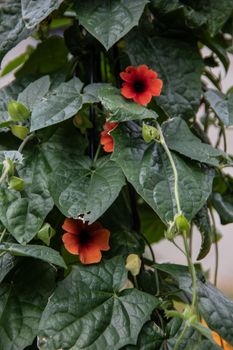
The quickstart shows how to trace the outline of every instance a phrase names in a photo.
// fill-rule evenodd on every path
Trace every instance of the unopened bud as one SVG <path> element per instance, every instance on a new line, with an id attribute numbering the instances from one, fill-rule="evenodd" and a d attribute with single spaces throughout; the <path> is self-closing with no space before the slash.
<path id="1" fill-rule="evenodd" d="M 30 112 L 28 108 L 24 105 L 21 103 L 14 100 L 13 100 L 8 103 L 8 113 L 9 115 L 13 121 L 23 121 L 27 120 L 30 116 Z"/>
<path id="2" fill-rule="evenodd" d="M 37 238 L 44 242 L 49 247 L 51 238 L 55 235 L 55 231 L 51 226 L 49 223 L 45 223 L 41 228 L 37 234 Z"/>
<path id="3" fill-rule="evenodd" d="M 144 123 L 143 124 L 142 131 L 142 135 L 144 140 L 149 143 L 150 141 L 154 140 L 159 139 L 159 137 L 160 135 L 158 130 L 153 126 L 148 125 Z"/>
<path id="4" fill-rule="evenodd" d="M 21 140 L 24 140 L 27 135 L 28 135 L 29 131 L 30 130 L 26 127 L 21 125 L 13 125 L 12 124 L 11 129 L 12 134 Z"/>
<path id="5" fill-rule="evenodd" d="M 181 213 L 180 214 L 176 214 L 176 216 L 174 218 L 175 223 L 178 231 L 182 233 L 183 232 L 184 232 L 188 233 L 190 230 L 190 225 L 188 221 L 185 216 Z"/>
<path id="6" fill-rule="evenodd" d="M 126 260 L 126 268 L 129 272 L 130 271 L 133 276 L 137 276 L 139 274 L 141 266 L 141 260 L 139 256 L 135 254 L 129 254 Z"/>
<path id="7" fill-rule="evenodd" d="M 87 129 L 93 128 L 93 125 L 89 119 L 86 115 L 77 114 L 73 119 L 73 123 L 75 127 L 79 128 L 82 134 L 85 134 Z"/>
<path id="8" fill-rule="evenodd" d="M 24 190 L 25 186 L 24 180 L 21 178 L 14 176 L 13 176 L 9 179 L 8 184 L 8 189 L 13 190 L 20 191 Z"/>
<path id="9" fill-rule="evenodd" d="M 179 233 L 177 229 L 177 227 L 175 223 L 176 222 L 169 222 L 169 224 L 168 228 L 164 233 L 165 238 L 169 240 L 173 240 L 177 235 Z"/>

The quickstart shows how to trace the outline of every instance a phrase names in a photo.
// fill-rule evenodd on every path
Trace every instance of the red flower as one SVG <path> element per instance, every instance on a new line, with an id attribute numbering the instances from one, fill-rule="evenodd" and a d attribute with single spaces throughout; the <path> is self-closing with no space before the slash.
<path id="1" fill-rule="evenodd" d="M 118 123 L 114 122 L 106 122 L 104 125 L 104 131 L 101 132 L 100 144 L 103 145 L 103 148 L 105 152 L 113 152 L 114 146 L 114 141 L 111 135 L 110 136 L 110 132 L 118 126 Z"/>
<path id="2" fill-rule="evenodd" d="M 89 225 L 78 219 L 66 218 L 62 227 L 66 232 L 63 236 L 62 239 L 66 249 L 72 254 L 79 255 L 80 260 L 83 264 L 87 264 L 98 263 L 102 257 L 101 250 L 106 251 L 110 249 L 109 244 L 109 240 L 110 232 L 106 229 L 98 222 Z"/>
<path id="3" fill-rule="evenodd" d="M 121 92 L 124 97 L 128 99 L 133 99 L 137 103 L 143 105 L 148 104 L 153 96 L 158 96 L 160 95 L 163 84 L 162 80 L 157 79 L 157 74 L 154 70 L 149 69 L 147 65 L 141 65 L 137 67 L 129 66 L 125 69 L 125 72 L 120 72 L 120 77 L 125 81 L 122 85 Z"/>

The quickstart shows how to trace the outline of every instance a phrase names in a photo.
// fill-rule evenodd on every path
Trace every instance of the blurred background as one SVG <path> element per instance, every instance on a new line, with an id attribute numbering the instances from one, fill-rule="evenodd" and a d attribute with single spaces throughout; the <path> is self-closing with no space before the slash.
<path id="1" fill-rule="evenodd" d="M 218 215 L 215 215 L 216 225 L 218 230 L 222 235 L 222 239 L 218 242 L 219 254 L 219 264 L 217 285 L 226 295 L 233 297 L 233 224 L 221 225 L 219 221 Z M 182 264 L 186 264 L 186 259 L 176 247 L 171 242 L 163 240 L 158 243 L 154 244 L 153 248 L 157 262 L 169 262 Z M 23 41 L 7 54 L 3 59 L 1 69 L 5 67 L 7 63 L 24 52 L 29 45 L 35 47 L 39 42 L 31 38 L 28 39 Z M 226 92 L 229 88 L 233 86 L 233 56 L 229 54 L 230 62 L 230 68 L 226 76 L 220 64 L 220 68 L 212 68 L 213 73 L 217 76 L 221 76 L 223 92 Z M 210 252 L 206 258 L 201 261 L 205 270 L 209 272 L 210 279 L 213 283 L 215 266 L 215 248 L 213 244 Z M 192 254 L 194 262 L 198 254 L 201 242 L 200 233 L 194 230 L 193 235 Z M 233 154 L 233 128 L 228 128 L 226 132 L 228 149 L 228 153 Z M 14 78 L 13 72 L 6 75 L 0 78 L 0 88 L 10 83 Z M 210 127 L 209 135 L 214 145 L 217 139 L 218 131 L 215 127 Z M 205 56 L 209 54 L 208 50 L 204 48 L 201 53 Z M 227 168 L 225 171 L 233 176 L 233 169 Z M 182 246 L 182 240 L 178 237 L 176 240 L 179 245 Z M 150 254 L 148 250 L 145 254 Z"/>

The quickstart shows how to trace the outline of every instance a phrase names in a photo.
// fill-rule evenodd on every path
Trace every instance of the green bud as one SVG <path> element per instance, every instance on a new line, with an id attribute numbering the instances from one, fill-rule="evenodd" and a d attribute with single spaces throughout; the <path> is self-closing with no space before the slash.
<path id="1" fill-rule="evenodd" d="M 13 175 L 15 170 L 15 166 L 13 161 L 11 159 L 7 158 L 3 161 L 3 164 L 4 168 L 8 168 L 7 169 L 8 174 Z"/>
<path id="2" fill-rule="evenodd" d="M 144 123 L 143 124 L 142 131 L 142 135 L 144 140 L 149 143 L 150 141 L 154 140 L 158 140 L 160 136 L 159 131 L 153 126 L 148 125 Z"/>
<path id="3" fill-rule="evenodd" d="M 24 140 L 25 138 L 29 133 L 29 129 L 27 127 L 20 125 L 13 125 L 12 124 L 11 129 L 12 134 L 21 140 Z"/>
<path id="4" fill-rule="evenodd" d="M 14 176 L 13 176 L 9 179 L 8 184 L 8 189 L 13 190 L 20 191 L 24 190 L 25 185 L 24 180 L 18 177 Z"/>
<path id="5" fill-rule="evenodd" d="M 21 103 L 14 100 L 13 100 L 8 103 L 8 113 L 12 120 L 15 121 L 23 121 L 27 120 L 30 116 L 30 112 L 26 106 Z"/>
<path id="6" fill-rule="evenodd" d="M 183 232 L 184 232 L 188 233 L 190 230 L 190 225 L 188 221 L 185 216 L 181 213 L 180 214 L 176 214 L 174 218 L 175 223 L 178 231 L 182 233 Z"/>
<path id="7" fill-rule="evenodd" d="M 41 228 L 37 234 L 37 238 L 44 242 L 49 247 L 51 238 L 55 235 L 55 231 L 51 226 L 49 223 L 45 223 Z"/>
<path id="8" fill-rule="evenodd" d="M 85 134 L 87 129 L 93 128 L 93 125 L 89 119 L 85 114 L 81 115 L 82 114 L 77 114 L 73 119 L 73 123 L 75 127 L 79 128 L 82 134 Z"/>
<path id="9" fill-rule="evenodd" d="M 167 230 L 167 231 L 164 232 L 165 238 L 169 240 L 173 240 L 177 235 L 179 233 L 177 229 L 177 227 L 175 223 L 176 222 L 169 222 L 169 226 Z"/>

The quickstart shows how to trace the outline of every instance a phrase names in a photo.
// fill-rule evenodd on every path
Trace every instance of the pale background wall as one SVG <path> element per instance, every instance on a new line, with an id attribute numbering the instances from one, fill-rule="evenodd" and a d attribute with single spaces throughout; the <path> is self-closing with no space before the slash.
<path id="1" fill-rule="evenodd" d="M 221 289 L 228 295 L 233 296 L 233 224 L 222 226 L 219 221 L 217 214 L 216 217 L 217 228 L 224 235 L 219 243 L 219 263 L 218 286 Z M 186 264 L 186 260 L 173 244 L 164 240 L 153 246 L 156 258 L 158 262 L 169 262 Z M 36 41 L 32 39 L 22 41 L 15 49 L 14 49 L 4 57 L 2 64 L 3 68 L 7 62 L 24 51 L 25 47 L 29 44 L 33 46 L 36 46 Z M 225 93 L 229 87 L 233 86 L 233 56 L 230 57 L 231 65 L 228 73 L 225 77 L 223 69 L 213 69 L 216 75 L 220 73 L 222 77 L 222 86 Z M 206 258 L 201 261 L 205 269 L 209 270 L 211 279 L 213 280 L 213 275 L 215 263 L 214 247 L 213 246 L 210 253 Z M 198 253 L 200 245 L 200 236 L 198 232 L 194 232 L 193 247 L 193 257 L 195 258 Z M 228 152 L 233 154 L 233 133 L 231 127 L 227 131 Z M 0 79 L 0 87 L 4 86 L 14 79 L 13 74 L 8 74 L 8 75 Z M 217 136 L 217 132 L 212 128 L 210 131 L 210 136 L 212 140 L 215 140 Z M 233 175 L 233 169 L 228 168 L 227 171 Z M 177 242 L 181 245 L 182 244 L 181 239 L 177 238 Z M 207 49 L 203 53 L 204 55 L 208 54 Z M 148 256 L 151 254 L 147 251 Z"/>

